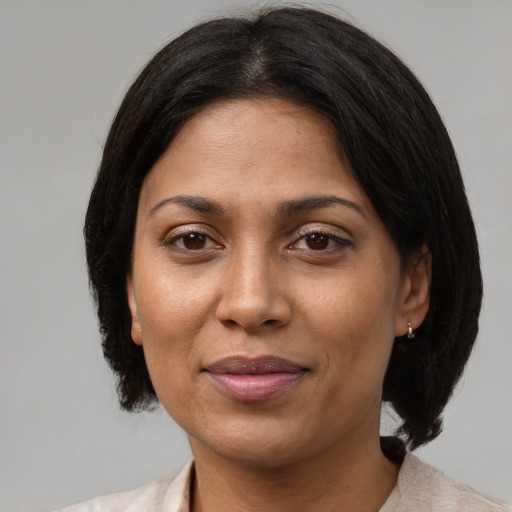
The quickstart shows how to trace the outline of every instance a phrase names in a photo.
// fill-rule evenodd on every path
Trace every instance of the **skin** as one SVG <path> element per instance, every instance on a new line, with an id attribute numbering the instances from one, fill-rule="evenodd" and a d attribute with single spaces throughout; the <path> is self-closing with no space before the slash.
<path id="1" fill-rule="evenodd" d="M 316 112 L 281 99 L 223 101 L 209 105 L 188 121 L 145 179 L 139 201 L 131 275 L 126 279 L 134 342 L 143 346 L 150 375 L 161 404 L 188 434 L 197 467 L 191 509 L 212 512 L 224 510 L 379 510 L 396 483 L 398 468 L 385 458 L 378 446 L 382 385 L 395 336 L 406 334 L 408 321 L 417 328 L 429 309 L 430 257 L 424 246 L 404 267 L 389 234 L 348 169 L 331 126 Z M 218 391 L 203 368 L 227 356 L 259 357 L 271 355 L 296 362 L 309 371 L 289 389 L 271 398 L 253 403 L 235 400 Z M 297 201 L 326 196 L 343 201 L 297 207 Z"/>

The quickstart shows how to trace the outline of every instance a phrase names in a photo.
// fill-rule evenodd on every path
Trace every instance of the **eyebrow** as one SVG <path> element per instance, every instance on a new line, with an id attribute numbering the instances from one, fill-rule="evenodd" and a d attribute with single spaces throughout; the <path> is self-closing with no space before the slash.
<path id="1" fill-rule="evenodd" d="M 347 199 L 331 195 L 311 196 L 295 200 L 287 201 L 279 205 L 277 212 L 279 217 L 289 217 L 306 211 L 324 208 L 332 204 L 338 204 L 350 208 L 366 218 L 366 215 L 362 207 L 356 203 Z M 199 196 L 192 196 L 180 195 L 166 198 L 159 202 L 148 211 L 147 215 L 152 216 L 160 209 L 169 204 L 179 204 L 202 213 L 211 214 L 218 216 L 223 215 L 225 211 L 223 207 L 215 201 Z"/>
<path id="2" fill-rule="evenodd" d="M 278 215 L 286 217 L 291 216 L 295 214 L 310 210 L 318 209 L 326 207 L 332 204 L 338 204 L 350 208 L 366 218 L 366 214 L 361 206 L 354 202 L 347 199 L 332 195 L 325 195 L 320 196 L 311 196 L 296 200 L 288 201 L 280 205 L 278 209 Z"/>
<path id="3" fill-rule="evenodd" d="M 213 214 L 219 216 L 224 213 L 224 208 L 217 202 L 198 196 L 191 196 L 181 195 L 179 196 L 169 197 L 159 202 L 148 211 L 147 215 L 152 216 L 161 208 L 169 204 L 179 204 L 202 213 Z"/>

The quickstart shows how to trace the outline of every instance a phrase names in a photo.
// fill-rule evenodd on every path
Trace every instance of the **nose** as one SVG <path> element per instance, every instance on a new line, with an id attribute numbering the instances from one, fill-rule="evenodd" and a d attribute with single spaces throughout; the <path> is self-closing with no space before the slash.
<path id="1" fill-rule="evenodd" d="M 285 296 L 285 285 L 282 273 L 267 255 L 255 251 L 249 253 L 234 255 L 227 265 L 222 284 L 222 295 L 218 303 L 216 313 L 217 319 L 222 323 L 230 327 L 238 326 L 249 332 L 256 332 L 263 328 L 284 326 L 291 320 L 292 314 L 291 305 Z"/>

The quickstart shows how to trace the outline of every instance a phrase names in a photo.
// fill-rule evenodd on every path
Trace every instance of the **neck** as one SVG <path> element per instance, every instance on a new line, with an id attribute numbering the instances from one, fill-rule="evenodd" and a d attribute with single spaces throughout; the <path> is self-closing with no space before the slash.
<path id="1" fill-rule="evenodd" d="M 257 465 L 221 457 L 207 449 L 194 439 L 190 439 L 195 458 L 196 475 L 193 492 L 192 512 L 223 512 L 227 510 L 234 512 L 264 510 L 268 512 L 314 511 L 331 512 L 342 510 L 346 512 L 358 511 L 377 512 L 385 502 L 396 483 L 399 469 L 382 454 L 378 436 L 373 443 L 356 439 L 337 447 L 330 446 L 325 452 L 274 467 Z"/>

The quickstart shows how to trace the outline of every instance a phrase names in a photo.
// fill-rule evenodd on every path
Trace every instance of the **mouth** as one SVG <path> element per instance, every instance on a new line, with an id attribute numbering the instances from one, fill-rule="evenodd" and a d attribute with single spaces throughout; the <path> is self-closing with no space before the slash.
<path id="1" fill-rule="evenodd" d="M 275 357 L 269 357 L 249 358 L 237 356 L 222 359 L 208 366 L 202 370 L 218 390 L 227 397 L 240 402 L 256 402 L 270 399 L 284 392 L 299 382 L 309 369 L 291 361 Z"/>

